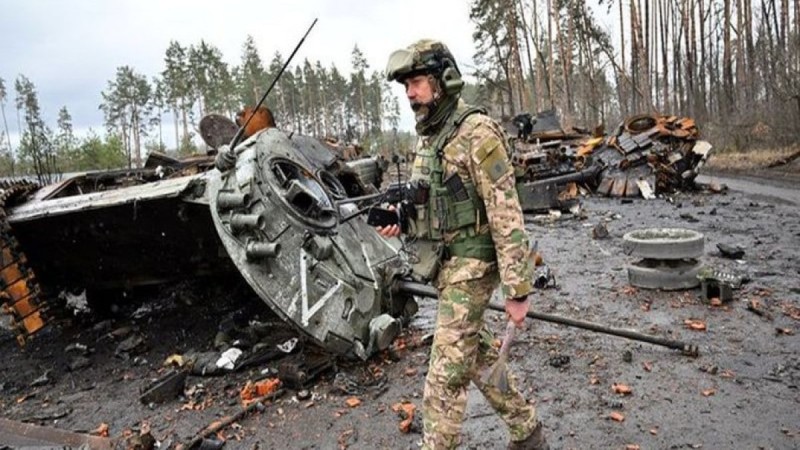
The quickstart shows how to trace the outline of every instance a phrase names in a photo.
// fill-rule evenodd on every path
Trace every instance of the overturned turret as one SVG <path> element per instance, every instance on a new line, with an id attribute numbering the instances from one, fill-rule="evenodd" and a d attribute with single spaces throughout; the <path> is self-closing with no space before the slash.
<path id="1" fill-rule="evenodd" d="M 80 174 L 36 191 L 29 183 L 3 185 L 5 211 L 2 238 L 3 257 L 0 275 L 4 309 L 11 314 L 21 343 L 46 323 L 47 298 L 63 289 L 122 289 L 210 274 L 238 273 L 278 316 L 290 323 L 310 339 L 331 352 L 364 358 L 388 345 L 399 331 L 399 324 L 417 311 L 412 296 L 392 293 L 389 285 L 403 267 L 396 257 L 397 251 L 359 217 L 342 224 L 341 218 L 352 216 L 356 206 L 340 200 L 375 192 L 375 187 L 363 182 L 358 174 L 373 164 L 368 173 L 380 171 L 377 159 L 357 160 L 352 167 L 323 144 L 311 138 L 266 127 L 232 148 L 222 145 L 214 168 L 213 156 L 181 161 L 155 154 L 150 165 L 142 169 Z M 200 131 L 208 143 L 231 142 L 226 134 L 236 127 L 217 116 Z"/>

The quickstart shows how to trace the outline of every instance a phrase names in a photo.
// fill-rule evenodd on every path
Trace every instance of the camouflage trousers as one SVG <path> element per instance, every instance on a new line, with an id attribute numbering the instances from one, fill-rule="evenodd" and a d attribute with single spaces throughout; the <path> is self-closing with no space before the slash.
<path id="1" fill-rule="evenodd" d="M 447 277 L 447 273 L 442 273 L 439 280 L 440 293 L 436 326 L 423 398 L 424 449 L 453 449 L 460 443 L 460 432 L 467 401 L 467 391 L 470 381 L 474 383 L 496 412 L 509 427 L 512 440 L 522 440 L 529 436 L 536 424 L 536 411 L 518 391 L 515 377 L 509 373 L 509 391 L 503 395 L 498 389 L 481 383 L 481 377 L 497 358 L 498 350 L 491 344 L 494 338 L 484 323 L 483 316 L 493 292 L 499 281 L 497 271 L 493 270 L 478 278 L 452 282 L 456 277 Z"/>

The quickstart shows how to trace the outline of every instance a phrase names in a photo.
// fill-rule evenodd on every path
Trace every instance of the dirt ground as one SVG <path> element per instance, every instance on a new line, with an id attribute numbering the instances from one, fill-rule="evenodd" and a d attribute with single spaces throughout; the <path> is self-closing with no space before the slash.
<path id="1" fill-rule="evenodd" d="M 529 399 L 535 403 L 553 449 L 699 449 L 790 449 L 800 447 L 800 189 L 796 183 L 715 178 L 710 180 L 732 185 L 727 194 L 689 193 L 650 201 L 585 198 L 581 216 L 528 217 L 528 229 L 555 275 L 558 288 L 542 290 L 533 306 L 538 311 L 629 329 L 699 345 L 700 356 L 695 358 L 655 345 L 533 320 L 512 349 L 512 365 Z M 79 316 L 44 331 L 21 351 L 9 333 L 0 331 L 0 405 L 1 417 L 87 433 L 106 423 L 111 437 L 148 428 L 164 449 L 189 440 L 204 427 L 241 409 L 239 393 L 247 381 L 264 378 L 281 363 L 279 359 L 220 376 L 189 376 L 182 396 L 157 405 L 139 402 L 140 391 L 166 370 L 161 365 L 170 355 L 212 350 L 220 324 L 241 324 L 254 319 L 275 324 L 274 340 L 281 341 L 292 334 L 236 281 L 208 280 L 181 284 L 114 301 L 107 317 Z M 422 299 L 421 308 L 396 350 L 379 355 L 366 363 L 341 361 L 299 397 L 291 388 L 283 396 L 218 433 L 230 449 L 277 448 L 354 449 L 417 448 L 420 441 L 419 412 L 429 347 L 420 339 L 431 331 L 436 302 Z M 665 292 L 630 288 L 624 266 L 633 260 L 622 253 L 622 236 L 630 230 L 653 227 L 682 227 L 705 233 L 705 264 L 748 277 L 751 281 L 735 292 L 731 302 L 715 306 L 700 297 L 700 290 Z M 508 432 L 473 388 L 463 430 L 464 448 L 505 448 Z M 418 408 L 409 433 L 400 432 L 401 417 L 391 407 L 405 400 Z M 723 259 L 716 247 L 719 243 L 742 246 L 745 253 L 740 260 Z M 610 232 L 608 239 L 592 239 L 592 229 L 602 221 Z M 485 313 L 498 335 L 503 323 L 500 313 Z M 687 320 L 705 324 L 704 332 L 688 328 Z M 616 393 L 613 385 L 627 385 L 629 394 Z M 760 314 L 748 308 L 752 301 Z"/>

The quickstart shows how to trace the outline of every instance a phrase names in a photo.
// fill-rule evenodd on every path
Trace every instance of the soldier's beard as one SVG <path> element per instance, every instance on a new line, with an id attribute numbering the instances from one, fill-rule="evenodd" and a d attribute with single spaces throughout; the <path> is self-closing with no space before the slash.
<path id="1" fill-rule="evenodd" d="M 430 103 L 411 102 L 411 108 L 415 115 L 415 122 L 419 123 L 423 122 L 429 117 L 434 101 L 428 102 Z"/>
<path id="2" fill-rule="evenodd" d="M 459 96 L 440 96 L 427 103 L 412 102 L 411 107 L 415 115 L 417 134 L 424 136 L 430 136 L 438 132 L 443 124 L 447 116 L 454 110 L 458 100 Z"/>

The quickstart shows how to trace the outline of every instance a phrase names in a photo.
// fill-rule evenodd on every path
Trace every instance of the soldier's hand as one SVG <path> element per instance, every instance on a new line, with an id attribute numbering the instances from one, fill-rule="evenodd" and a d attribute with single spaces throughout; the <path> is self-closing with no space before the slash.
<path id="1" fill-rule="evenodd" d="M 401 229 L 399 224 L 393 224 L 395 225 L 390 225 L 383 227 L 379 226 L 375 227 L 377 232 L 381 235 L 385 237 L 398 237 L 401 233 Z M 395 206 L 391 205 L 386 209 L 392 211 L 396 211 Z"/>
<path id="2" fill-rule="evenodd" d="M 385 237 L 395 237 L 399 236 L 401 232 L 400 227 L 397 223 L 393 225 L 389 225 L 384 227 L 375 227 L 377 232 L 381 235 Z"/>
<path id="3" fill-rule="evenodd" d="M 512 298 L 506 299 L 505 306 L 505 310 L 510 320 L 514 322 L 520 329 L 523 325 L 530 306 L 530 295 L 525 298 L 525 301 L 519 301 Z"/>

